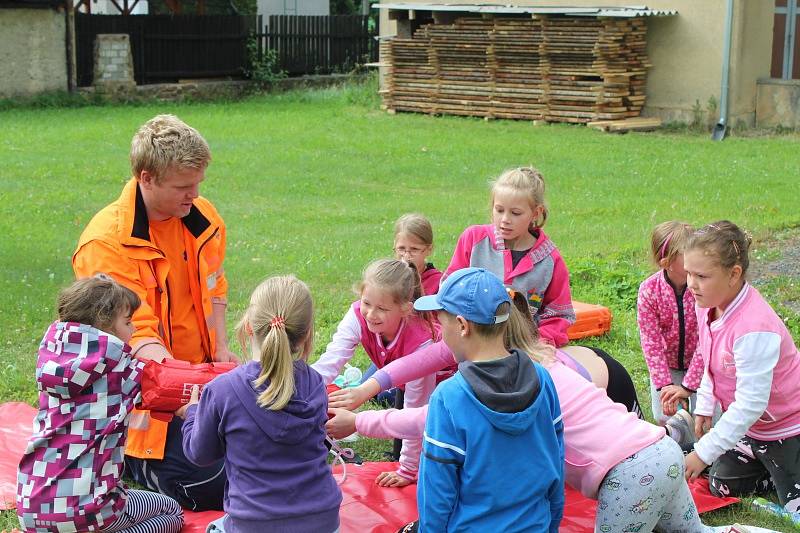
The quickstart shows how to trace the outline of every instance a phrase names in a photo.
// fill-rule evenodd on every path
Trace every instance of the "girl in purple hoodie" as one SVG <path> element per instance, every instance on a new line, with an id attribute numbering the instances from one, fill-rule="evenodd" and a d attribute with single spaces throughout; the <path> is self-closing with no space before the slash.
<path id="1" fill-rule="evenodd" d="M 341 493 L 327 462 L 324 426 L 327 419 L 327 396 L 322 377 L 306 363 L 313 342 L 313 303 L 308 287 L 294 276 L 271 277 L 260 284 L 251 296 L 250 304 L 236 329 L 243 352 L 252 354 L 252 361 L 218 377 L 206 385 L 198 403 L 199 390 L 195 388 L 190 402 L 180 415 L 186 416 L 183 428 L 183 447 L 187 458 L 199 466 L 208 465 L 224 457 L 228 481 L 223 498 L 226 516 L 210 525 L 208 531 L 220 532 L 327 533 L 338 531 Z"/>

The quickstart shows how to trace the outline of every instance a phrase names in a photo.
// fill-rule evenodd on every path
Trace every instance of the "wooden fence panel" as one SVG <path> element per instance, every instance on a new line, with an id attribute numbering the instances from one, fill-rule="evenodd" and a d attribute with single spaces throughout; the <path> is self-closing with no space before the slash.
<path id="1" fill-rule="evenodd" d="M 134 76 L 137 83 L 173 82 L 183 78 L 242 77 L 247 64 L 247 43 L 257 26 L 255 16 L 227 15 L 92 15 L 75 13 L 76 33 L 77 79 L 79 87 L 92 84 L 95 36 L 104 33 L 127 33 L 130 37 L 134 68 Z"/>
<path id="2" fill-rule="evenodd" d="M 275 50 L 280 68 L 291 75 L 350 71 L 357 64 L 377 60 L 378 48 L 374 31 L 369 31 L 369 17 L 360 15 L 306 16 L 274 15 L 269 17 L 269 22 L 265 33 L 267 42 L 264 48 Z"/>

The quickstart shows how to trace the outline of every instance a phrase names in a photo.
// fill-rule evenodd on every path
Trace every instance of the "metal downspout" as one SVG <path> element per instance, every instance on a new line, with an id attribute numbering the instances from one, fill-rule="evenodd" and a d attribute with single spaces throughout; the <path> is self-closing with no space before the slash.
<path id="1" fill-rule="evenodd" d="M 729 69 L 731 49 L 733 18 L 733 0 L 727 0 L 727 9 L 725 23 L 725 27 L 723 57 L 720 106 L 720 118 L 712 134 L 712 140 L 723 140 L 727 132 L 728 106 L 729 80 Z"/>

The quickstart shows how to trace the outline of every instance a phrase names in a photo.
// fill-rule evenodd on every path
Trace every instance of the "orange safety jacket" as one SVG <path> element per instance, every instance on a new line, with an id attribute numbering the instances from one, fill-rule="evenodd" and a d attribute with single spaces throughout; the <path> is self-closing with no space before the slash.
<path id="1" fill-rule="evenodd" d="M 107 206 L 95 215 L 83 232 L 72 258 L 73 269 L 77 278 L 87 277 L 99 272 L 105 273 L 138 294 L 143 303 L 132 317 L 135 331 L 130 343 L 134 350 L 141 344 L 159 340 L 172 354 L 171 315 L 175 306 L 193 306 L 198 318 L 198 327 L 203 353 L 195 362 L 212 361 L 216 350 L 216 333 L 212 313 L 212 303 L 225 303 L 227 284 L 223 267 L 226 233 L 224 222 L 211 203 L 202 197 L 196 198 L 189 214 L 182 218 L 184 240 L 192 301 L 171 300 L 167 280 L 169 263 L 163 251 L 151 241 L 149 223 L 143 198 L 136 179 L 131 179 L 124 188 L 118 200 Z M 163 459 L 167 428 L 172 416 L 150 415 L 150 411 L 134 411 L 128 430 L 127 455 L 147 459 Z"/>

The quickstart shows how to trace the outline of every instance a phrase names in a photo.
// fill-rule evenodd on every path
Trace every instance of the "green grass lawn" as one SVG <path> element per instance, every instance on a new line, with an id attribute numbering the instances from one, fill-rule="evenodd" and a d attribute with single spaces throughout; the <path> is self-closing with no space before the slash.
<path id="1" fill-rule="evenodd" d="M 204 133 L 214 156 L 201 192 L 215 203 L 228 225 L 229 326 L 234 324 L 251 291 L 265 276 L 292 272 L 310 285 L 317 305 L 316 351 L 319 355 L 355 295 L 351 289 L 368 261 L 391 254 L 393 222 L 401 214 L 415 210 L 426 214 L 434 225 L 436 244 L 433 262 L 444 269 L 459 234 L 468 225 L 489 221 L 488 181 L 510 166 L 537 165 L 547 180 L 550 217 L 545 229 L 560 248 L 571 271 L 574 298 L 609 306 L 615 315 L 611 334 L 591 342 L 618 357 L 634 375 L 642 404 L 649 406 L 646 369 L 641 355 L 635 319 L 636 289 L 650 271 L 646 255 L 649 230 L 658 222 L 676 218 L 699 224 L 728 217 L 762 239 L 777 229 L 800 225 L 797 188 L 799 136 L 730 138 L 721 143 L 710 142 L 709 136 L 674 132 L 619 135 L 604 134 L 581 127 L 404 114 L 392 115 L 379 111 L 374 82 L 364 86 L 260 96 L 236 103 L 173 104 L 63 109 L 12 109 L 0 113 L 0 262 L 2 298 L 0 304 L 0 399 L 35 402 L 34 368 L 36 347 L 46 326 L 53 320 L 56 292 L 72 280 L 70 257 L 82 229 L 95 212 L 117 197 L 129 174 L 128 149 L 135 128 L 158 113 L 174 113 Z M 710 515 L 712 523 L 750 522 L 791 530 L 739 508 Z M 358 446 L 366 457 L 378 460 L 387 443 L 364 440 Z M 799 340 L 799 317 L 778 306 Z M 787 282 L 768 285 L 767 297 L 783 292 Z M 6 527 L 14 521 L 12 513 L 4 514 Z M 362 353 L 356 361 L 365 369 L 367 362 Z"/>

